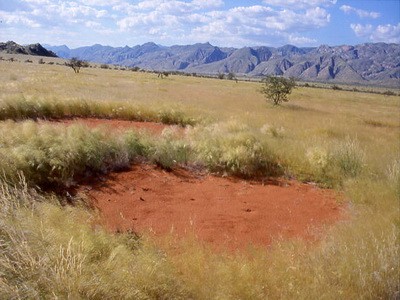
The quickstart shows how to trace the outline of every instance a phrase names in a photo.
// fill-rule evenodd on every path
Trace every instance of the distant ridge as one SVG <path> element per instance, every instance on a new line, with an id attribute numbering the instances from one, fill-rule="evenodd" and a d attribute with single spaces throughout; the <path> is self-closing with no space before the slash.
<path id="1" fill-rule="evenodd" d="M 24 46 L 18 44 L 12 41 L 9 41 L 5 43 L 0 43 L 0 52 L 4 52 L 10 54 L 22 54 L 29 55 L 42 56 L 53 57 L 57 57 L 57 55 L 53 52 L 46 49 L 41 45 L 39 43 L 35 44 L 32 44 Z"/>
<path id="2" fill-rule="evenodd" d="M 77 57 L 84 60 L 101 63 L 114 64 L 151 70 L 168 71 L 177 71 L 203 74 L 234 73 L 239 76 L 258 77 L 269 75 L 276 75 L 288 77 L 294 77 L 304 81 L 356 84 L 371 84 L 395 87 L 400 87 L 400 45 L 383 43 L 369 44 L 333 46 L 322 45 L 314 48 L 301 48 L 291 45 L 276 48 L 259 46 L 260 47 L 228 48 L 217 47 L 207 43 L 201 43 L 190 45 L 164 47 L 151 42 L 131 47 L 116 47 L 104 46 L 97 44 L 92 46 L 70 49 L 66 46 L 48 46 L 48 48 L 63 58 Z"/>
<path id="3" fill-rule="evenodd" d="M 177 45 L 166 47 L 150 42 L 142 45 L 119 47 L 104 46 L 99 44 L 74 49 L 70 49 L 66 45 L 58 46 L 45 45 L 46 49 L 39 44 L 21 46 L 13 42 L 0 43 L 0 50 L 9 53 L 17 53 L 48 56 L 58 56 L 67 59 L 73 57 L 92 62 L 121 65 L 131 67 L 137 67 L 148 70 L 167 71 L 177 71 L 189 73 L 207 74 L 234 73 L 238 76 L 255 77 L 263 77 L 269 75 L 291 77 L 310 82 L 316 82 L 376 85 L 400 88 L 400 44 L 369 43 L 352 46 L 348 45 L 334 46 L 322 45 L 318 47 L 301 48 L 291 45 L 286 45 L 278 48 L 261 46 L 253 47 L 233 48 L 213 46 L 209 43 L 199 43 L 191 45 Z"/>

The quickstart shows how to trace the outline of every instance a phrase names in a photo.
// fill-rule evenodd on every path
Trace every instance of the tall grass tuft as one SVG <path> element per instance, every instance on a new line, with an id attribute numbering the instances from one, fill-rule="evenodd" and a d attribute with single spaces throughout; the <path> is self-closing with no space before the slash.
<path id="1" fill-rule="evenodd" d="M 359 175 L 362 171 L 364 166 L 365 154 L 361 149 L 357 141 L 353 139 L 346 138 L 346 140 L 334 146 L 331 155 L 332 163 L 339 168 L 342 175 L 346 177 L 355 177 Z"/>
<path id="2" fill-rule="evenodd" d="M 204 127 L 196 128 L 189 133 L 190 140 L 196 153 L 196 160 L 202 163 L 212 171 L 225 172 L 229 174 L 247 177 L 254 176 L 269 176 L 281 174 L 282 170 L 277 157 L 268 146 L 267 140 L 262 140 L 248 127 L 235 121 L 230 121 L 225 123 L 219 123 Z"/>
<path id="3" fill-rule="evenodd" d="M 174 165 L 181 164 L 187 164 L 192 158 L 192 150 L 189 143 L 185 140 L 180 138 L 179 135 L 180 135 L 176 128 L 165 128 L 162 133 L 160 138 L 158 138 L 154 141 L 152 146 L 148 154 L 150 161 L 167 170 L 171 170 Z"/>
<path id="4" fill-rule="evenodd" d="M 143 239 L 139 241 L 135 236 L 129 234 L 111 235 L 99 228 L 95 232 L 90 225 L 93 215 L 83 209 L 59 206 L 28 188 L 25 184 L 20 184 L 16 189 L 0 181 L 0 296 L 5 299 L 44 299 L 49 298 L 84 299 L 185 299 L 194 297 L 185 288 L 165 254 Z"/>
<path id="5" fill-rule="evenodd" d="M 56 119 L 80 117 L 89 117 L 143 121 L 148 121 L 159 122 L 167 124 L 176 124 L 182 126 L 193 125 L 199 121 L 194 118 L 187 116 L 178 108 L 165 107 L 161 109 L 151 109 L 143 105 L 136 105 L 130 102 L 116 101 L 109 102 L 91 101 L 80 99 L 76 99 L 64 101 L 59 101 L 56 99 L 28 99 L 22 95 L 4 100 L 0 102 L 0 120 L 5 120 L 10 119 L 14 120 L 33 119 Z"/>
<path id="6" fill-rule="evenodd" d="M 14 182 L 18 179 L 15 174 L 22 172 L 30 185 L 45 186 L 51 184 L 58 184 L 69 185 L 76 176 L 81 176 L 91 172 L 105 172 L 129 167 L 131 158 L 126 144 L 121 140 L 99 130 L 89 130 L 85 126 L 78 125 L 63 127 L 48 125 L 39 125 L 31 120 L 20 123 L 9 121 L 0 126 L 0 155 L 2 159 L 0 163 L 0 171 L 3 177 Z"/>

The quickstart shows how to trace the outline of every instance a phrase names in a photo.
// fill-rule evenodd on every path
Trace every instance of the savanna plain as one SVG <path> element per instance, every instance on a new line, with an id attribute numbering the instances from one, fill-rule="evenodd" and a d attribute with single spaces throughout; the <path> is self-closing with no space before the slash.
<path id="1" fill-rule="evenodd" d="M 399 242 L 400 216 L 400 100 L 398 96 L 323 88 L 297 87 L 290 96 L 290 101 L 279 106 L 268 103 L 260 92 L 261 83 L 172 75 L 160 79 L 156 74 L 116 69 L 84 68 L 78 75 L 65 65 L 3 61 L 0 65 L 0 297 L 4 299 L 240 299 L 398 299 L 400 287 Z M 327 226 L 317 240 L 291 239 L 277 239 L 268 246 L 252 245 L 238 251 L 215 249 L 191 236 L 178 240 L 171 236 L 156 238 L 149 233 L 111 232 L 102 226 L 94 225 L 101 216 L 84 198 L 66 193 L 83 178 L 101 176 L 127 169 L 136 164 L 155 165 L 164 170 L 186 168 L 210 173 L 214 176 L 256 180 L 263 178 L 304 182 L 339 194 L 337 200 L 344 209 L 344 217 L 333 225 Z M 156 122 L 172 125 L 157 136 L 139 130 L 115 131 L 106 127 L 95 128 L 81 124 L 60 127 L 60 122 L 48 122 L 78 117 Z"/>

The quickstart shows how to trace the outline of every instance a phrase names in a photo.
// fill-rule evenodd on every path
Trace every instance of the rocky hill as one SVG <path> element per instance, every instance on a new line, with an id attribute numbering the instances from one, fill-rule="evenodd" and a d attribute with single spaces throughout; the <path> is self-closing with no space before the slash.
<path id="1" fill-rule="evenodd" d="M 126 46 L 116 48 L 108 46 L 96 45 L 74 49 L 70 49 L 66 46 L 47 47 L 61 57 L 66 58 L 77 57 L 81 59 L 100 63 L 115 64 L 152 70 L 183 71 L 181 72 L 212 74 L 232 72 L 239 76 L 257 77 L 269 75 L 278 75 L 297 78 L 306 81 L 357 84 L 372 84 L 396 87 L 400 87 L 400 45 L 380 43 L 351 46 L 347 45 L 333 47 L 324 45 L 314 48 L 300 48 L 290 45 L 277 48 L 267 47 L 245 47 L 240 49 L 216 47 L 208 43 L 180 46 L 166 47 L 151 43 L 130 47 Z"/>
<path id="2" fill-rule="evenodd" d="M 53 57 L 57 57 L 57 55 L 53 52 L 46 49 L 38 43 L 24 46 L 18 44 L 12 41 L 9 41 L 5 43 L 0 43 L 0 52 L 3 52 L 9 54 L 22 54 L 29 55 L 42 56 Z"/>

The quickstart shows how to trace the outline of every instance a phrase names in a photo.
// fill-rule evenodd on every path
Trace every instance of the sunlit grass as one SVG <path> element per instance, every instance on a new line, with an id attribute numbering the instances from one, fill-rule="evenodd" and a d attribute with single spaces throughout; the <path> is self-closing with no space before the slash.
<path id="1" fill-rule="evenodd" d="M 162 79 L 153 74 L 101 69 L 85 69 L 77 75 L 64 66 L 0 62 L 0 119 L 60 118 L 82 116 L 143 120 L 188 125 L 183 134 L 170 127 L 159 137 L 148 136 L 134 131 L 111 135 L 105 128 L 91 129 L 81 126 L 62 127 L 30 121 L 16 122 L 10 120 L 0 123 L 1 212 L 0 221 L 0 294 L 6 298 L 40 298 L 149 299 L 277 299 L 355 299 L 395 299 L 399 294 L 400 156 L 400 98 L 394 96 L 311 88 L 297 88 L 292 94 L 289 102 L 278 108 L 266 103 L 256 83 L 174 76 Z M 281 175 L 335 188 L 344 193 L 347 216 L 343 222 L 330 229 L 321 242 L 310 244 L 300 241 L 278 241 L 269 249 L 250 249 L 241 253 L 216 253 L 194 241 L 172 242 L 156 246 L 151 238 L 126 234 L 112 235 L 94 226 L 96 215 L 82 208 L 61 207 L 56 196 L 45 196 L 30 188 L 56 184 L 72 185 L 76 177 L 128 167 L 138 156 L 169 170 L 179 164 L 199 164 L 213 172 L 249 177 L 256 175 L 267 176 Z"/>

